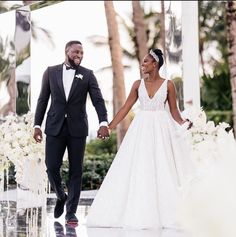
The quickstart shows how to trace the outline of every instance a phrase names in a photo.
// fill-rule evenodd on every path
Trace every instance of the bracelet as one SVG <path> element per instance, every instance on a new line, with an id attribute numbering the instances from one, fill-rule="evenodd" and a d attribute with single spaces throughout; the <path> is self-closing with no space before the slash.
<path id="1" fill-rule="evenodd" d="M 191 121 L 188 119 L 187 119 L 183 120 L 183 122 L 181 124 L 181 126 L 185 124 L 187 121 L 190 125 Z"/>

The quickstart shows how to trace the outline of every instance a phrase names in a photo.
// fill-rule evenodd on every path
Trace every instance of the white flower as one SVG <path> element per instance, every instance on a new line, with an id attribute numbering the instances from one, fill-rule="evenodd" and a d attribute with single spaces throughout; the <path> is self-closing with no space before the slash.
<path id="1" fill-rule="evenodd" d="M 230 127 L 228 123 L 223 122 L 216 126 L 213 121 L 208 121 L 205 113 L 202 108 L 198 108 L 193 106 L 189 108 L 182 112 L 182 117 L 188 119 L 193 122 L 193 127 L 186 131 L 186 138 L 191 147 L 191 156 L 194 161 L 199 166 L 200 170 L 204 170 L 204 167 L 207 167 L 222 157 L 225 157 L 220 153 L 223 153 L 219 150 L 226 147 L 230 150 L 236 149 L 236 145 L 232 131 L 233 130 L 227 131 L 225 129 Z"/>
<path id="2" fill-rule="evenodd" d="M 225 129 L 230 127 L 230 125 L 228 123 L 222 122 L 218 124 L 220 125 L 219 126 Z"/>
<path id="3" fill-rule="evenodd" d="M 34 141 L 33 136 L 33 125 L 34 115 L 30 112 L 23 116 L 11 115 L 7 116 L 2 119 L 2 123 L 0 123 L 0 141 L 1 139 L 0 147 L 0 171 L 8 168 L 9 161 L 13 162 L 16 172 L 16 181 L 26 187 L 31 191 L 37 193 L 42 193 L 41 187 L 46 190 L 47 183 L 46 168 L 44 162 L 37 162 L 44 159 L 44 145 L 45 147 L 44 138 L 42 143 L 38 144 Z M 34 176 L 35 171 L 39 170 L 39 169 L 43 171 L 39 174 L 43 176 L 41 180 L 39 185 L 34 185 L 39 182 L 37 175 Z M 35 167 L 31 167 L 34 169 L 28 169 L 28 164 L 35 164 Z M 27 180 L 26 176 L 32 178 Z"/>
<path id="4" fill-rule="evenodd" d="M 212 133 L 216 130 L 215 125 L 213 121 L 208 121 L 206 125 L 206 131 L 210 134 L 214 134 Z"/>
<path id="5" fill-rule="evenodd" d="M 206 123 L 206 119 L 207 121 L 206 115 L 202 108 L 200 108 L 192 106 L 186 109 L 181 113 L 183 118 L 187 118 L 188 119 L 193 123 L 193 126 L 195 126 L 199 128 L 204 126 Z"/>
<path id="6" fill-rule="evenodd" d="M 76 74 L 75 77 L 81 80 L 83 80 L 83 75 L 81 74 Z"/>
<path id="7" fill-rule="evenodd" d="M 197 143 L 202 141 L 203 139 L 202 135 L 198 134 L 196 134 L 193 138 L 194 143 Z"/>

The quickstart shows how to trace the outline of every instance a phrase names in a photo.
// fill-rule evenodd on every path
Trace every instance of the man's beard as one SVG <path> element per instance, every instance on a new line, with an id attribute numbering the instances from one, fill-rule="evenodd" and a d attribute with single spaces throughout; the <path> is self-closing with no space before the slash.
<path id="1" fill-rule="evenodd" d="M 70 58 L 68 56 L 68 61 L 70 65 L 71 66 L 75 69 L 76 69 L 80 66 L 78 65 L 76 65 L 74 61 Z"/>

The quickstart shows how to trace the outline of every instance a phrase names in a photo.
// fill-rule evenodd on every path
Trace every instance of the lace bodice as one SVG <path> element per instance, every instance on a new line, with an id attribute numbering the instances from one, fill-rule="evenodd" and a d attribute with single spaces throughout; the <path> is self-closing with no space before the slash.
<path id="1" fill-rule="evenodd" d="M 161 110 L 165 110 L 165 103 L 167 96 L 167 81 L 169 80 L 165 80 L 160 87 L 156 92 L 152 98 L 149 97 L 147 90 L 145 86 L 144 79 L 141 79 L 141 82 L 138 91 L 138 95 L 141 107 L 141 110 L 154 111 Z"/>

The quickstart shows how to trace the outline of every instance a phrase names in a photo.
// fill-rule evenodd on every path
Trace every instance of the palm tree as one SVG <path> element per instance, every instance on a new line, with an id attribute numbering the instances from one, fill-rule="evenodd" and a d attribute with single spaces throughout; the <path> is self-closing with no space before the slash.
<path id="1" fill-rule="evenodd" d="M 161 12 L 156 12 L 151 9 L 143 15 L 145 24 L 147 29 L 146 31 L 147 37 L 147 45 L 148 49 L 156 48 L 157 47 L 162 49 L 165 59 L 168 54 L 168 60 L 175 63 L 180 61 L 182 54 L 181 44 L 182 42 L 182 37 L 181 33 L 180 26 L 175 15 L 174 14 L 171 9 L 171 1 L 169 7 L 165 13 L 164 1 L 161 1 Z M 128 33 L 132 42 L 134 42 L 134 50 L 132 51 L 124 49 L 124 54 L 131 59 L 139 59 L 138 52 L 138 44 L 136 34 L 133 25 L 128 22 L 120 17 L 121 21 Z M 168 18 L 168 31 L 165 27 L 165 21 L 166 15 Z M 175 52 L 171 50 L 171 46 L 175 48 Z M 142 2 L 145 4 L 145 1 Z"/>
<path id="2" fill-rule="evenodd" d="M 160 28 L 161 26 L 160 35 L 160 39 L 163 52 L 164 56 L 165 59 L 166 57 L 166 49 L 165 34 L 165 9 L 164 2 L 165 1 L 161 0 L 161 6 L 160 21 Z"/>
<path id="3" fill-rule="evenodd" d="M 234 1 L 228 1 L 227 4 L 227 27 L 228 35 L 227 33 L 228 44 L 229 50 L 228 59 L 230 74 L 231 89 L 232 93 L 233 113 L 234 134 L 236 137 L 236 59 L 236 10 L 236 2 Z"/>
<path id="4" fill-rule="evenodd" d="M 142 61 L 142 60 L 147 53 L 148 52 L 147 41 L 148 41 L 146 31 L 147 33 L 146 24 L 144 20 L 144 13 L 143 9 L 140 4 L 140 1 L 132 1 L 133 13 L 133 19 L 135 36 L 137 44 L 137 52 L 139 63 L 143 62 Z M 140 71 L 140 75 L 142 75 L 141 69 Z"/>
<path id="5" fill-rule="evenodd" d="M 104 1 L 105 11 L 107 23 L 109 39 L 109 45 L 111 54 L 111 58 L 113 71 L 113 110 L 115 115 L 121 107 L 122 107 L 125 102 L 126 95 L 125 94 L 124 75 L 122 61 L 122 51 L 121 47 L 119 34 L 117 21 L 116 20 L 116 15 L 113 4 L 113 1 Z M 118 126 L 117 129 L 117 144 L 119 148 L 119 146 L 127 130 L 129 125 L 129 120 L 127 116 Z"/>
<path id="6" fill-rule="evenodd" d="M 147 12 L 144 12 L 144 24 L 146 28 L 147 42 L 147 48 L 149 49 L 154 48 L 161 45 L 160 41 L 161 33 L 161 24 L 160 26 L 161 20 L 161 13 L 155 11 L 151 9 Z M 123 26 L 127 32 L 130 39 L 130 42 L 133 43 L 133 47 L 128 48 L 122 47 L 123 53 L 123 55 L 132 60 L 138 60 L 139 62 L 138 50 L 138 46 L 136 34 L 134 28 L 132 17 L 125 19 L 118 15 L 118 19 L 119 21 Z M 94 35 L 89 37 L 89 39 L 94 45 L 98 46 L 102 46 L 107 45 L 107 43 L 108 39 L 102 36 Z M 145 4 L 145 1 L 143 1 L 143 4 Z M 141 8 L 143 8 L 142 5 Z"/>

